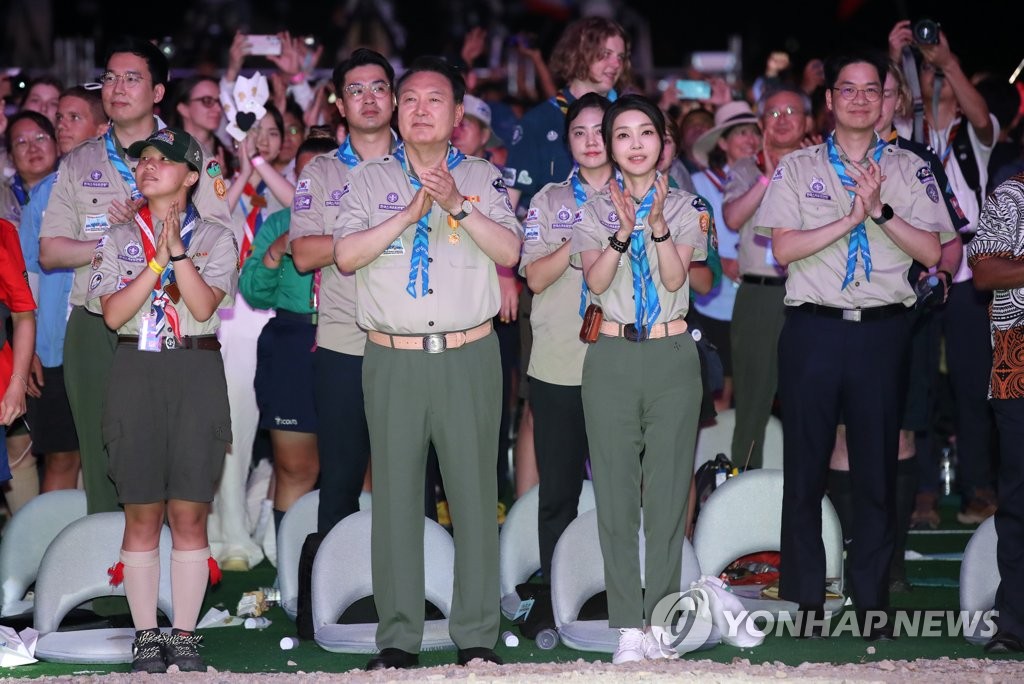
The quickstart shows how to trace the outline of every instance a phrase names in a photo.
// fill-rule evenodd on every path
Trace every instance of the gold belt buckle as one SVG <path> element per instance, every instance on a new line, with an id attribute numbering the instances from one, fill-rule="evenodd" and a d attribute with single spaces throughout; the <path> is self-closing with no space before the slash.
<path id="1" fill-rule="evenodd" d="M 447 342 L 445 334 L 431 334 L 423 337 L 423 349 L 426 353 L 433 354 L 445 352 L 447 348 Z"/>

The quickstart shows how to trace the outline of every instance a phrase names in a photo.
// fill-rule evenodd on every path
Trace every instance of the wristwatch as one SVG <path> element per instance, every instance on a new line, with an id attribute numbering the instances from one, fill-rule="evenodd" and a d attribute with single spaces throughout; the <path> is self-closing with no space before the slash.
<path id="1" fill-rule="evenodd" d="M 461 205 L 461 210 L 459 213 L 451 214 L 452 218 L 457 221 L 460 221 L 467 217 L 473 210 L 473 203 L 468 199 L 464 199 Z"/>
<path id="2" fill-rule="evenodd" d="M 871 217 L 874 222 L 878 225 L 881 225 L 893 218 L 894 212 L 890 205 L 886 204 L 882 204 L 882 212 L 880 217 Z"/>

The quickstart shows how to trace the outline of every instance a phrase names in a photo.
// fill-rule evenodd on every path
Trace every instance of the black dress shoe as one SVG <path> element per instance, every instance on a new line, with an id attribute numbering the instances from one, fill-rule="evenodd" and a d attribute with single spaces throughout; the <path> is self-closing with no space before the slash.
<path id="1" fill-rule="evenodd" d="M 474 659 L 478 659 L 499 665 L 503 665 L 503 661 L 492 649 L 483 647 L 471 647 L 473 648 L 459 649 L 458 652 L 457 661 L 459 665 L 464 666 Z"/>
<path id="2" fill-rule="evenodd" d="M 378 655 L 370 659 L 365 668 L 367 670 L 379 670 L 391 668 L 404 669 L 418 666 L 418 654 L 408 652 L 395 648 L 383 648 Z"/>
<path id="3" fill-rule="evenodd" d="M 1008 632 L 998 632 L 983 646 L 986 653 L 1002 654 L 1000 653 L 1024 652 L 1024 640 Z"/>

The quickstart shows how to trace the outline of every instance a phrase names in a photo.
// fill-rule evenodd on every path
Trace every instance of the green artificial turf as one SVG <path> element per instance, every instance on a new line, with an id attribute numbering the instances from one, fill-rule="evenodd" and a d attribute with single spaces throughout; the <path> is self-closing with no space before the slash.
<path id="1" fill-rule="evenodd" d="M 982 647 L 971 645 L 959 636 L 902 638 L 895 641 L 870 643 L 847 633 L 836 637 L 818 641 L 771 635 L 757 648 L 743 650 L 724 645 L 686 656 L 691 659 L 708 659 L 719 662 L 730 662 L 736 657 L 748 659 L 751 663 L 774 662 L 795 665 L 805 662 L 857 663 L 894 659 L 982 657 Z M 241 627 L 203 629 L 204 641 L 203 655 L 208 664 L 220 671 L 243 672 L 343 672 L 362 667 L 370 656 L 329 653 L 310 641 L 301 642 L 296 649 L 285 651 L 278 646 L 282 636 L 295 636 L 295 626 L 280 608 L 274 607 L 266 615 L 273 623 L 264 630 L 247 630 Z M 960 562 L 946 560 L 907 561 L 907 575 L 913 586 L 912 591 L 892 595 L 893 608 L 957 611 L 959 603 L 957 583 Z M 209 591 L 203 610 L 216 606 L 234 613 L 242 593 L 273 584 L 276 570 L 268 563 L 264 562 L 250 572 L 224 574 L 223 582 Z M 968 533 L 944 534 L 910 533 L 908 548 L 926 555 L 962 552 L 970 537 L 970 529 L 956 523 L 957 498 L 947 497 L 941 502 L 942 530 L 966 529 Z M 521 645 L 512 649 L 499 643 L 495 651 L 507 662 L 558 662 L 610 660 L 609 654 L 576 651 L 560 645 L 552 650 L 541 650 L 530 640 L 521 638 Z M 91 673 L 126 672 L 129 666 L 70 665 L 39 662 L 0 673 L 7 676 L 32 677 Z M 454 650 L 422 653 L 419 660 L 423 666 L 447 664 L 455 662 Z M 106 619 L 115 626 L 129 626 L 127 615 Z M 503 630 L 516 628 L 503 619 Z"/>

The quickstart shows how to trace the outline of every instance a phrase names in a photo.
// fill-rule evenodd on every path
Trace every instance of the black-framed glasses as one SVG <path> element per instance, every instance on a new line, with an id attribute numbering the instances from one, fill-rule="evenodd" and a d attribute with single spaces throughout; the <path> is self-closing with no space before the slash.
<path id="1" fill-rule="evenodd" d="M 362 98 L 368 90 L 375 98 L 381 98 L 387 96 L 391 90 L 390 84 L 385 81 L 375 81 L 368 85 L 360 83 L 354 83 L 344 87 L 344 92 L 354 99 Z"/>
<path id="2" fill-rule="evenodd" d="M 203 96 L 191 98 L 190 101 L 192 103 L 198 102 L 202 104 L 203 107 L 210 108 L 220 104 L 220 100 L 216 97 L 207 95 L 208 96 Z"/>
<path id="3" fill-rule="evenodd" d="M 849 85 L 839 87 L 834 87 L 833 90 L 839 92 L 843 99 L 849 101 L 854 101 L 859 93 L 863 93 L 867 101 L 872 102 L 878 101 L 882 95 L 882 89 L 877 86 L 869 86 L 865 88 L 859 88 Z"/>

